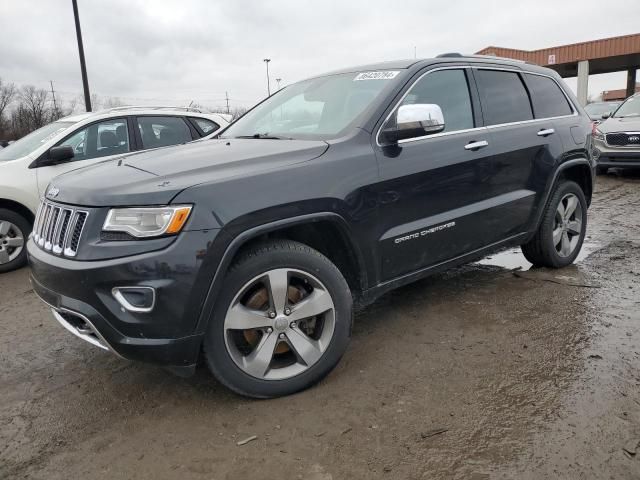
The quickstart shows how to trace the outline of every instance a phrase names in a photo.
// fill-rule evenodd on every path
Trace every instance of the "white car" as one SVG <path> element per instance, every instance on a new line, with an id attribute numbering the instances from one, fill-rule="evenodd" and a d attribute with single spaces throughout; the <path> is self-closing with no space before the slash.
<path id="1" fill-rule="evenodd" d="M 169 107 L 119 107 L 92 113 L 84 113 L 63 118 L 41 128 L 0 150 L 0 274 L 22 266 L 26 261 L 26 240 L 31 230 L 37 207 L 46 187 L 52 178 L 68 171 L 131 152 L 185 143 L 195 140 L 211 137 L 230 123 L 231 115 L 202 113 L 198 109 Z"/>

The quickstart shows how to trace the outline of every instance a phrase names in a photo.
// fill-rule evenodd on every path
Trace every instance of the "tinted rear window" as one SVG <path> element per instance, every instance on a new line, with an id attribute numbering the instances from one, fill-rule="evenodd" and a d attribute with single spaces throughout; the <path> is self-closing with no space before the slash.
<path id="1" fill-rule="evenodd" d="M 531 120 L 533 116 L 528 95 L 518 73 L 513 72 L 489 70 L 477 70 L 475 73 L 482 102 L 483 117 L 486 125 L 493 125 L 520 121 Z"/>
<path id="2" fill-rule="evenodd" d="M 525 80 L 529 89 L 534 112 L 536 118 L 544 118 L 569 115 L 573 112 L 565 96 L 556 82 L 550 78 L 538 75 L 525 74 Z"/>

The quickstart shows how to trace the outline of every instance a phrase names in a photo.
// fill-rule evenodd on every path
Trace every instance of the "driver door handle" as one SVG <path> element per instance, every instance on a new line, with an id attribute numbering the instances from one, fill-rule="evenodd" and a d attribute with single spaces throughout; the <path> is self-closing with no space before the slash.
<path id="1" fill-rule="evenodd" d="M 548 128 L 550 129 L 543 129 L 537 132 L 537 135 L 543 137 L 545 137 L 553 134 L 556 131 L 552 128 Z"/>
<path id="2" fill-rule="evenodd" d="M 473 141 L 465 145 L 465 150 L 471 150 L 473 151 L 478 150 L 481 148 L 487 147 L 489 145 L 487 141 L 483 140 L 481 141 Z"/>

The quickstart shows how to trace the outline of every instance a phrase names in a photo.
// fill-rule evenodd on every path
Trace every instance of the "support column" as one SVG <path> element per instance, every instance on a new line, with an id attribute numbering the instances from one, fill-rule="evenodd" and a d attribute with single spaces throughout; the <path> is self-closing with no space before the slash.
<path id="1" fill-rule="evenodd" d="M 628 97 L 634 94 L 635 93 L 636 75 L 636 69 L 637 68 L 633 67 L 628 69 L 627 74 L 626 93 L 626 97 Z"/>
<path id="2" fill-rule="evenodd" d="M 583 107 L 587 104 L 588 94 L 589 61 L 585 60 L 578 62 L 577 89 L 577 96 L 578 100 Z"/>

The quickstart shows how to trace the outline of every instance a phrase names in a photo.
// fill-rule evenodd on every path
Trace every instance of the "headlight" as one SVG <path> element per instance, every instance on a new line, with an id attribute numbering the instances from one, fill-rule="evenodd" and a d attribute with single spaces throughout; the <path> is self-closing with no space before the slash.
<path id="1" fill-rule="evenodd" d="M 593 133 L 593 137 L 598 140 L 603 141 L 604 141 L 604 135 L 598 128 L 594 128 Z"/>
<path id="2" fill-rule="evenodd" d="M 125 232 L 135 237 L 142 238 L 154 237 L 167 234 L 175 234 L 179 233 L 185 224 L 189 216 L 192 207 L 187 205 L 179 205 L 177 206 L 151 207 L 121 208 L 111 209 L 108 214 L 103 227 L 103 231 L 108 231 Z"/>

